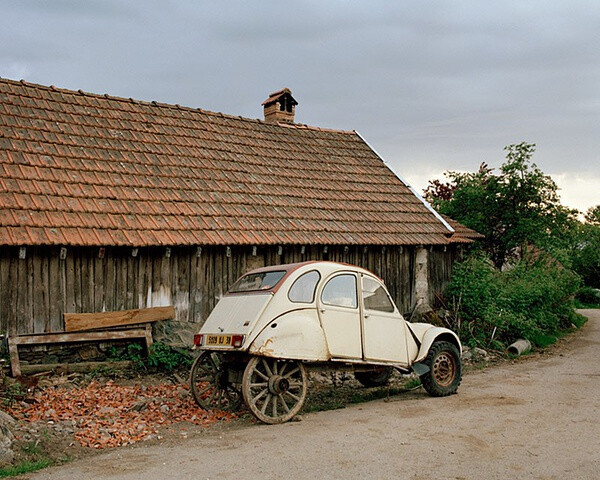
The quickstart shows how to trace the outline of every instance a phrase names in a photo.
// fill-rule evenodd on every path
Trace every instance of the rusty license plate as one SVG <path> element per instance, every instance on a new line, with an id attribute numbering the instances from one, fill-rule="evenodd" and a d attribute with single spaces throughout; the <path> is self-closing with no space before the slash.
<path id="1" fill-rule="evenodd" d="M 206 340 L 206 346 L 232 346 L 232 335 L 207 335 Z"/>

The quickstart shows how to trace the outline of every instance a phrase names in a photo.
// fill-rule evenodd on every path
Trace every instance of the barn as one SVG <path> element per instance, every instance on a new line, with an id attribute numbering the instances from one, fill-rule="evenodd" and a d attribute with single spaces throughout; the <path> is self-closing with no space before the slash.
<path id="1" fill-rule="evenodd" d="M 294 123 L 297 102 L 287 88 L 272 94 L 263 102 L 264 119 L 257 120 L 181 106 L 69 90 L 0 78 L 0 332 L 12 335 L 64 331 L 64 313 L 113 311 L 172 305 L 175 317 L 154 333 L 185 344 L 237 276 L 254 267 L 314 259 L 340 261 L 367 267 L 384 279 L 401 311 L 428 308 L 447 281 L 453 263 L 476 234 L 441 217 L 394 171 L 356 131 L 341 131 Z"/>

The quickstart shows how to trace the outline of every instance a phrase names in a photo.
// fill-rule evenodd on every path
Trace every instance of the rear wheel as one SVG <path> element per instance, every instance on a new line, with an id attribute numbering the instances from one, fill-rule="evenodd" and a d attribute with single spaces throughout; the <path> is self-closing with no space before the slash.
<path id="1" fill-rule="evenodd" d="M 292 360 L 286 360 L 263 357 L 253 357 L 249 362 L 244 372 L 242 384 L 242 392 L 245 403 L 253 415 L 261 421 L 268 424 L 284 423 L 294 417 L 301 409 L 305 401 L 308 383 L 305 369 L 302 363 Z"/>
<path id="2" fill-rule="evenodd" d="M 442 341 L 436 341 L 432 345 L 424 362 L 430 369 L 428 372 L 420 376 L 422 384 L 425 389 L 430 395 L 438 397 L 446 396 L 456 392 L 461 381 L 462 371 L 460 355 L 456 346 L 450 342 Z"/>
<path id="3" fill-rule="evenodd" d="M 205 410 L 222 410 L 233 411 L 238 409 L 241 404 L 241 394 L 237 388 L 229 381 L 229 369 L 226 355 L 220 352 L 204 351 L 196 358 L 192 366 L 190 376 L 190 387 L 192 395 L 198 405 Z"/>
<path id="4" fill-rule="evenodd" d="M 363 386 L 368 387 L 377 387 L 386 385 L 388 383 L 393 371 L 393 368 L 383 368 L 378 370 L 368 371 L 358 371 L 354 373 L 356 380 L 360 382 Z"/>

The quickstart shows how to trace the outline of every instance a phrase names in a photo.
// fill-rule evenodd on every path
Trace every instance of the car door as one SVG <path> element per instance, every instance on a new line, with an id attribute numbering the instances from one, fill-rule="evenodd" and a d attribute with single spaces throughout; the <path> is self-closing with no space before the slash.
<path id="1" fill-rule="evenodd" d="M 352 272 L 339 272 L 326 280 L 319 296 L 319 313 L 329 350 L 332 358 L 362 359 L 361 325 L 357 286 L 358 276 Z"/>
<path id="2" fill-rule="evenodd" d="M 361 273 L 361 290 L 364 358 L 368 361 L 387 361 L 404 364 L 408 364 L 406 345 L 406 328 L 405 321 L 399 313 L 382 283 L 378 279 Z"/>

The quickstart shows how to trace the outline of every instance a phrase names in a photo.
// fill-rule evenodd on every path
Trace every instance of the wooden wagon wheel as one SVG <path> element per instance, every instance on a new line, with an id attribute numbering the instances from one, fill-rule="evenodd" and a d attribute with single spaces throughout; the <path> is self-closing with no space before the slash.
<path id="1" fill-rule="evenodd" d="M 242 392 L 245 403 L 254 416 L 263 422 L 269 424 L 283 423 L 294 417 L 302 407 L 304 403 L 308 386 L 306 371 L 302 363 L 294 360 L 287 360 L 262 357 L 252 357 L 245 369 L 242 384 Z"/>
<path id="2" fill-rule="evenodd" d="M 241 403 L 241 394 L 229 380 L 226 359 L 226 355 L 220 352 L 204 351 L 196 359 L 192 367 L 190 375 L 190 386 L 193 397 L 199 406 L 206 410 L 224 410 L 233 411 L 238 409 Z"/>

